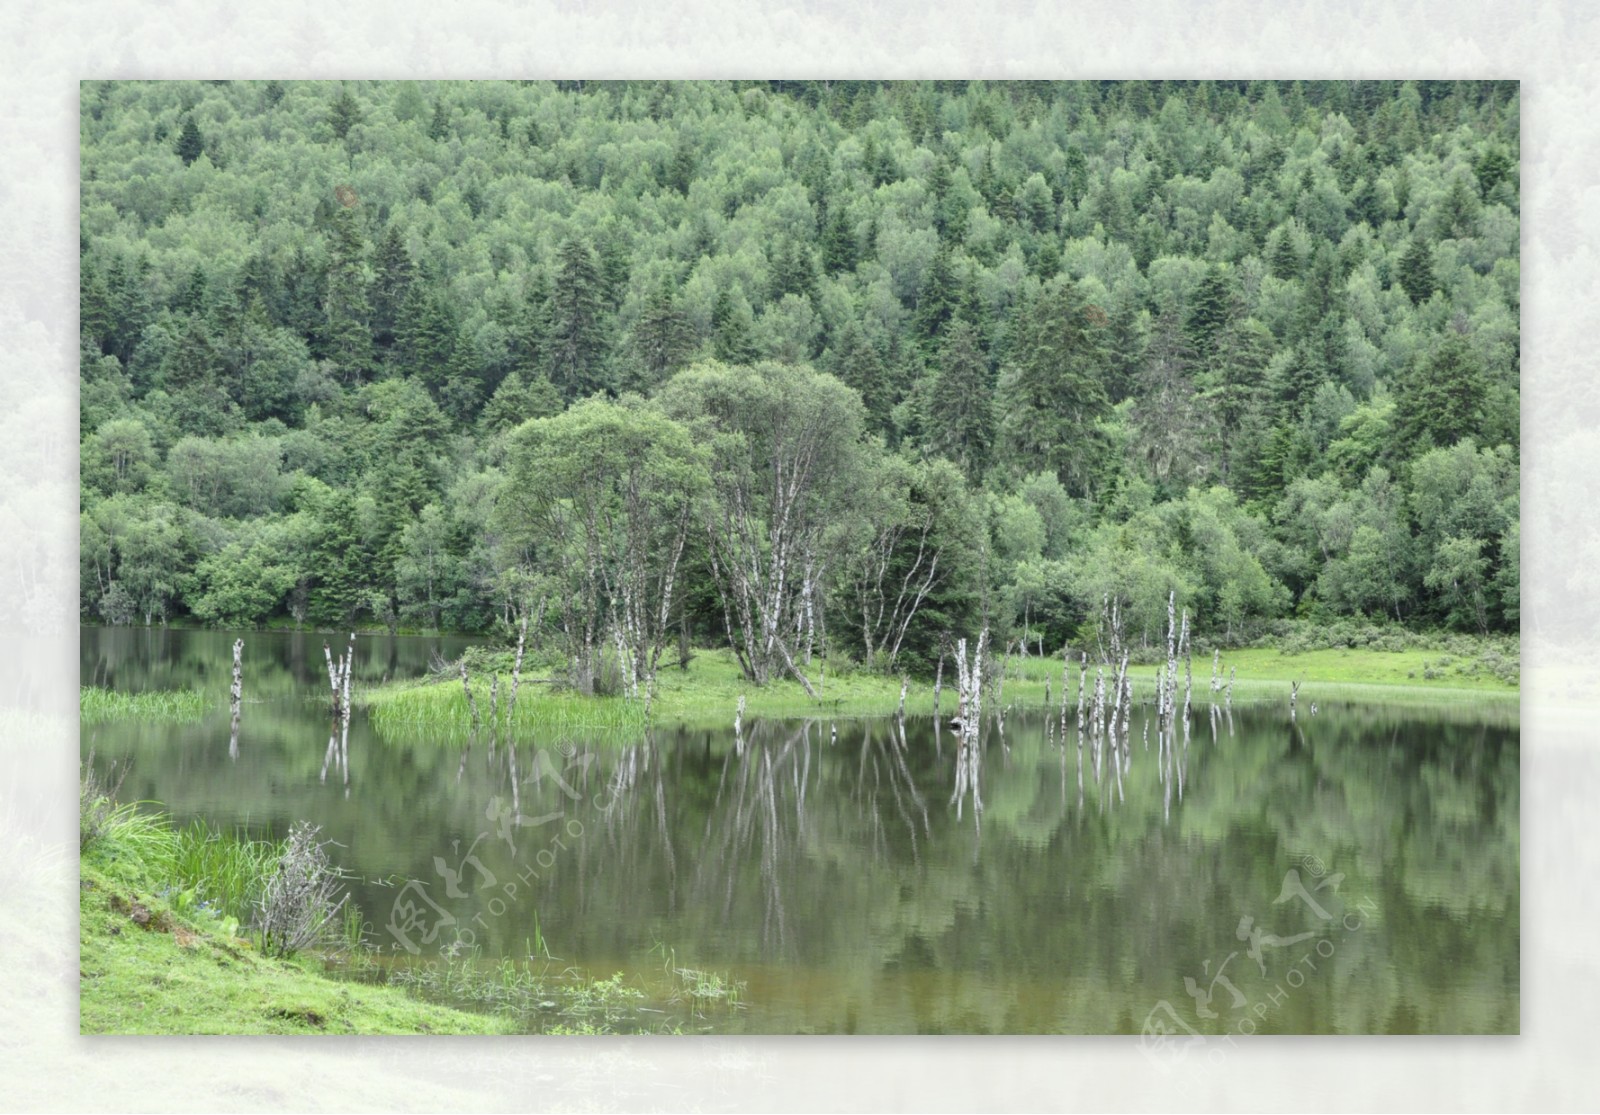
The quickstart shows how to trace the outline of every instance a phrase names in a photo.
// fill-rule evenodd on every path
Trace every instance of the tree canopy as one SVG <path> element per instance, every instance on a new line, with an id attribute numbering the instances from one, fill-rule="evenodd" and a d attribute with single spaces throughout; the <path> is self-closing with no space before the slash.
<path id="1" fill-rule="evenodd" d="M 592 549 L 598 588 L 585 607 L 609 632 L 635 625 L 622 657 L 654 659 L 668 626 L 735 647 L 753 678 L 807 672 L 824 645 L 924 664 L 945 632 L 983 622 L 1058 644 L 1083 632 L 1110 591 L 1143 626 L 1175 590 L 1216 637 L 1249 638 L 1277 618 L 1349 616 L 1474 631 L 1515 630 L 1518 620 L 1519 90 L 1507 82 L 106 82 L 86 87 L 81 125 L 81 613 L 89 622 L 372 623 L 484 631 L 515 624 L 534 586 L 571 595 Z M 670 616 L 625 619 L 624 591 L 663 593 L 668 569 L 625 561 L 617 540 L 679 539 Z M 564 534 L 575 499 L 605 519 Z M 922 594 L 918 618 L 895 611 L 904 590 Z"/>

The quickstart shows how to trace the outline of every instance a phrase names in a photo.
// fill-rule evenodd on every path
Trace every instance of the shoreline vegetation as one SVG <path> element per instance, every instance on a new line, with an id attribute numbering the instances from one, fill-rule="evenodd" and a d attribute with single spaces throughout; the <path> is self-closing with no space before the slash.
<path id="1" fill-rule="evenodd" d="M 387 964 L 368 940 L 372 932 L 349 902 L 340 902 L 315 940 L 286 954 L 256 927 L 263 895 L 295 849 L 296 832 L 280 842 L 212 829 L 200 822 L 177 828 L 156 803 L 116 803 L 116 786 L 103 782 L 89 757 L 80 788 L 80 1032 L 86 1034 L 602 1034 L 626 1031 L 679 1033 L 718 1012 L 740 1010 L 744 984 L 728 974 L 681 966 L 675 951 L 660 945 L 660 972 L 597 978 L 552 958 L 535 925 L 527 959 L 487 963 L 472 955 L 451 955 L 403 964 Z"/>
<path id="2" fill-rule="evenodd" d="M 742 698 L 745 718 L 857 717 L 894 715 L 901 707 L 901 679 L 850 666 L 840 672 L 820 671 L 815 700 L 791 679 L 776 679 L 759 688 L 744 681 L 730 652 L 724 650 L 697 650 L 686 670 L 664 665 L 648 717 L 642 699 L 529 692 L 527 677 L 511 728 L 580 733 L 594 742 L 629 736 L 647 727 L 705 727 L 730 722 Z M 1304 699 L 1408 704 L 1517 702 L 1521 697 L 1516 672 L 1504 681 L 1493 669 L 1506 663 L 1504 648 L 1487 639 L 1474 651 L 1465 640 L 1455 639 L 1450 649 L 1323 648 L 1296 652 L 1257 647 L 1221 655 L 1222 675 L 1237 669 L 1233 700 L 1240 705 L 1287 698 L 1296 681 Z M 453 670 L 435 677 L 395 683 L 361 691 L 354 702 L 367 708 L 381 737 L 459 743 L 472 737 L 473 716 L 458 673 Z M 1004 703 L 1007 708 L 1039 707 L 1061 699 L 1062 658 L 1012 655 L 1005 664 Z M 482 717 L 488 709 L 491 689 L 507 692 L 511 671 L 499 668 L 498 655 L 484 654 L 470 674 L 474 701 Z M 911 681 L 902 706 L 912 716 L 934 712 L 933 682 L 923 679 Z M 1130 667 L 1137 703 L 1154 699 L 1154 660 Z M 952 670 L 940 703 L 940 713 L 954 715 L 957 697 Z M 1197 690 L 1211 663 L 1196 654 Z M 1067 671 L 1075 687 L 1077 669 Z"/>
<path id="3" fill-rule="evenodd" d="M 727 648 L 695 650 L 686 667 L 663 663 L 648 710 L 643 698 L 579 694 L 564 686 L 558 659 L 529 654 L 514 712 L 514 728 L 583 733 L 588 738 L 631 737 L 648 726 L 705 726 L 728 721 L 742 697 L 747 716 L 773 718 L 892 715 L 901 708 L 901 678 L 868 669 L 840 655 L 818 660 L 814 698 L 790 678 L 777 678 L 760 687 L 747 682 Z M 1365 635 L 1334 632 L 1317 641 L 1291 637 L 1276 645 L 1219 650 L 1222 675 L 1235 671 L 1235 701 L 1277 700 L 1297 681 L 1318 699 L 1414 704 L 1447 702 L 1465 697 L 1475 701 L 1514 701 L 1520 698 L 1520 651 L 1516 639 L 1399 633 L 1371 628 Z M 474 716 L 461 682 L 460 665 L 465 662 L 480 718 L 495 709 L 497 726 L 507 729 L 514 652 L 483 644 L 430 676 L 356 689 L 352 703 L 365 708 L 383 737 L 461 742 L 471 734 Z M 220 695 L 196 690 L 162 690 L 131 694 L 85 686 L 80 690 L 80 712 L 84 726 L 131 719 L 160 723 L 196 722 L 225 706 Z M 1053 700 L 1061 698 L 1062 657 L 1016 653 L 1005 659 L 1005 694 L 1011 707 L 1043 705 L 1047 681 Z M 934 711 L 933 679 L 912 677 L 903 704 L 907 713 L 924 716 Z M 1131 664 L 1137 700 L 1149 698 L 1157 648 L 1152 648 L 1151 661 Z M 940 711 L 954 708 L 953 678 L 949 677 Z M 1202 647 L 1197 666 L 1209 671 L 1209 656 Z"/>

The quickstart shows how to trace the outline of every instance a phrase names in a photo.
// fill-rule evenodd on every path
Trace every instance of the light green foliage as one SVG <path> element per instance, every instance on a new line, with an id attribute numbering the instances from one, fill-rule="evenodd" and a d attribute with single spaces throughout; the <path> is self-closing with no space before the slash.
<path id="1" fill-rule="evenodd" d="M 599 651 L 609 642 L 617 647 L 629 696 L 649 691 L 668 631 L 681 555 L 701 509 L 696 506 L 705 487 L 709 454 L 692 440 L 688 430 L 645 401 L 631 395 L 618 404 L 596 397 L 576 404 L 559 416 L 530 421 L 515 432 L 509 454 L 509 481 L 495 512 L 502 532 L 532 558 L 532 568 L 551 582 L 580 692 L 592 693 Z"/>

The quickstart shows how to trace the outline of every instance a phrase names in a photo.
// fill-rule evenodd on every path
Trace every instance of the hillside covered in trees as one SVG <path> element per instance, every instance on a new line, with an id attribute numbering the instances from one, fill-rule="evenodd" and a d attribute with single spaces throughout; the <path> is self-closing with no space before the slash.
<path id="1" fill-rule="evenodd" d="M 588 664 L 608 646 L 646 675 L 669 639 L 730 644 L 757 681 L 815 646 L 906 669 L 927 667 L 945 633 L 971 634 L 980 623 L 1054 647 L 1092 631 L 1106 596 L 1117 597 L 1132 641 L 1159 638 L 1171 589 L 1215 640 L 1250 640 L 1289 616 L 1489 633 L 1517 630 L 1519 589 L 1519 109 L 1516 83 L 86 82 L 81 93 L 81 612 L 86 623 L 299 624 L 502 631 L 529 614 Z"/>

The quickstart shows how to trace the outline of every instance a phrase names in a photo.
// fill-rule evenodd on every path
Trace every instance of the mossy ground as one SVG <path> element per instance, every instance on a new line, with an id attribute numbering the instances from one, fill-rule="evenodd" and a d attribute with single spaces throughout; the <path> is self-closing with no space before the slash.
<path id="1" fill-rule="evenodd" d="M 257 954 L 246 941 L 223 934 L 223 924 L 207 916 L 184 917 L 162 899 L 134 849 L 121 847 L 113 835 L 87 852 L 80 862 L 80 1032 L 87 1034 L 487 1034 L 511 1032 L 512 1022 L 502 1017 L 454 1010 L 420 1001 L 400 989 L 329 977 L 323 957 L 308 955 L 282 961 Z"/>

